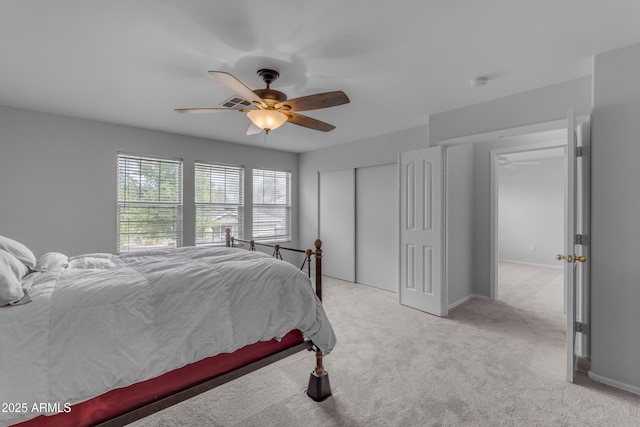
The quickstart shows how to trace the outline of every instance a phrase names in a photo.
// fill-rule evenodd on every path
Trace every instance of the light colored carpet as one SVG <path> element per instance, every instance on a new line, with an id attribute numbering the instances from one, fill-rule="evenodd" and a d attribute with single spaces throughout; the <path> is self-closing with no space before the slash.
<path id="1" fill-rule="evenodd" d="M 448 318 L 439 318 L 400 305 L 396 294 L 327 277 L 324 293 L 324 305 L 338 337 L 336 349 L 325 360 L 334 395 L 319 404 L 304 395 L 308 379 L 315 362 L 313 353 L 303 352 L 132 424 L 136 427 L 168 426 L 507 426 L 640 426 L 640 397 L 593 382 L 581 374 L 573 385 L 565 380 L 565 341 L 561 270 L 525 266 L 521 268 L 505 263 L 500 271 L 499 301 L 471 300 L 451 310 Z"/>

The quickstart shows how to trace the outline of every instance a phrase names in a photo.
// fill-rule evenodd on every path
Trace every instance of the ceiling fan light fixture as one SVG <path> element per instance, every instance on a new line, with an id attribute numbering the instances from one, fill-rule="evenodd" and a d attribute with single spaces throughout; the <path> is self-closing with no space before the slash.
<path id="1" fill-rule="evenodd" d="M 277 129 L 288 120 L 288 116 L 281 112 L 273 110 L 252 110 L 247 113 L 248 118 L 258 127 L 262 129 L 267 133 L 271 130 Z"/>

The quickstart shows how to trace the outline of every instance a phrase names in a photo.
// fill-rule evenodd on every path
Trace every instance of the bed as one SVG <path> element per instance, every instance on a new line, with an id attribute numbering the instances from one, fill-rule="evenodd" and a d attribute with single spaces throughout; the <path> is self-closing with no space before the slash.
<path id="1" fill-rule="evenodd" d="M 0 329 L 0 425 L 43 426 L 77 425 L 123 425 L 304 348 L 316 350 L 317 365 L 308 387 L 324 387 L 314 377 L 323 377 L 322 356 L 330 353 L 336 342 L 334 332 L 308 276 L 295 266 L 260 252 L 231 247 L 188 247 L 140 251 L 120 254 L 89 254 L 73 257 L 50 252 L 37 260 L 24 245 L 0 235 L 0 270 L 3 274 L 0 295 Z M 22 296 L 11 281 L 12 273 L 18 278 Z M 322 251 L 317 245 L 315 253 L 319 260 Z M 314 390 L 307 393 L 317 401 Z"/>

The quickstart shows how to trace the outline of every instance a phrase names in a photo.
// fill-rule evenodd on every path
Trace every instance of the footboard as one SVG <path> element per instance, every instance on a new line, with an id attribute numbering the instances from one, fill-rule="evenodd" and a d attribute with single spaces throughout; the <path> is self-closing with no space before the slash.
<path id="1" fill-rule="evenodd" d="M 312 255 L 315 259 L 315 276 L 316 294 L 322 302 L 322 242 L 319 238 L 314 241 L 315 251 L 308 249 L 305 250 L 283 247 L 278 244 L 257 243 L 253 240 L 246 240 L 234 238 L 231 234 L 231 230 L 228 227 L 225 231 L 226 235 L 226 247 L 236 247 L 235 243 L 236 241 L 248 243 L 250 251 L 255 251 L 255 244 L 273 248 L 273 257 L 282 259 L 281 250 L 285 250 L 305 254 L 305 259 L 301 267 L 303 271 L 306 264 L 309 277 L 311 278 L 311 269 Z M 318 348 L 314 346 L 316 353 L 316 367 L 311 373 L 307 391 L 307 395 L 316 401 L 321 401 L 332 395 L 328 374 L 323 365 L 323 354 Z"/>
<path id="2" fill-rule="evenodd" d="M 304 270 L 305 264 L 307 268 L 307 274 L 311 279 L 311 268 L 312 258 L 315 259 L 315 274 L 314 276 L 316 289 L 315 290 L 319 299 L 322 300 L 322 242 L 320 239 L 316 239 L 314 243 L 315 250 L 309 249 L 304 250 L 284 247 L 277 244 L 271 244 L 256 242 L 253 240 L 245 240 L 236 238 L 231 235 L 231 229 L 227 228 L 225 231 L 226 236 L 225 239 L 227 247 L 236 247 L 235 242 L 241 242 L 249 244 L 249 251 L 256 251 L 255 245 L 273 248 L 273 252 L 272 256 L 279 259 L 283 259 L 282 257 L 281 250 L 289 251 L 297 253 L 304 253 L 305 255 L 304 261 L 299 269 Z"/>

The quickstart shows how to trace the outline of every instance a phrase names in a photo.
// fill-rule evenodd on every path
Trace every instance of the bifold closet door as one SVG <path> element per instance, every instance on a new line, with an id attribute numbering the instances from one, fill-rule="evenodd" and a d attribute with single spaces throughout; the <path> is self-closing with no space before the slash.
<path id="1" fill-rule="evenodd" d="M 355 169 L 349 169 L 336 171 L 321 172 L 319 179 L 319 222 L 320 226 L 319 236 L 323 243 L 323 274 L 350 282 L 355 282 Z"/>
<path id="2" fill-rule="evenodd" d="M 397 164 L 393 163 L 356 169 L 356 282 L 398 293 L 398 193 Z"/>

